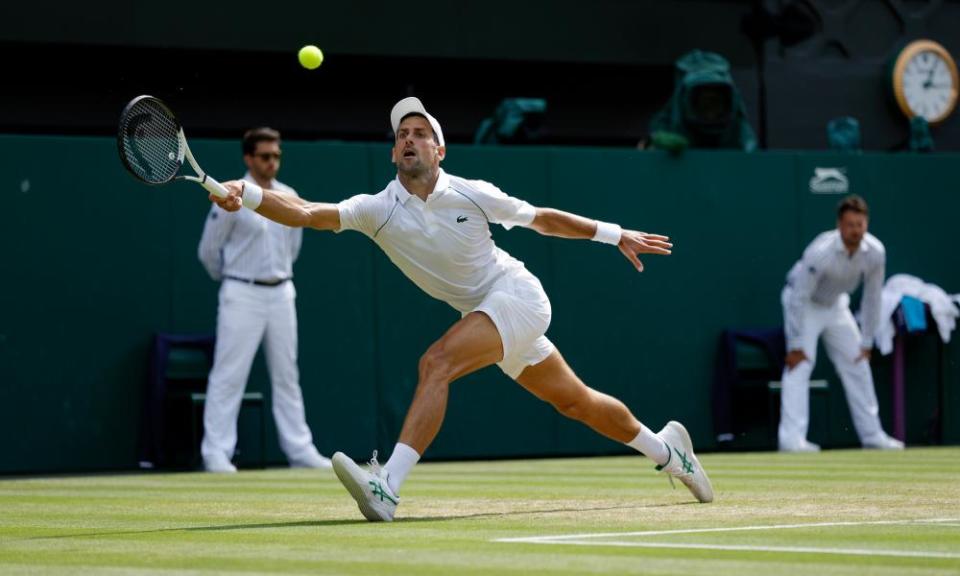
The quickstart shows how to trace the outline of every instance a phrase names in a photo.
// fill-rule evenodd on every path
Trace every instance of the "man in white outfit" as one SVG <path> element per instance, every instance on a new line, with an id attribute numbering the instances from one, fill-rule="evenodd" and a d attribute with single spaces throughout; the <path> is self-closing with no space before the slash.
<path id="1" fill-rule="evenodd" d="M 272 406 L 281 448 L 293 467 L 331 468 L 331 461 L 318 453 L 306 421 L 297 363 L 297 323 L 292 268 L 301 248 L 302 230 L 277 224 L 251 211 L 231 213 L 212 205 L 198 249 L 199 259 L 213 279 L 221 282 L 214 363 L 208 379 L 207 397 L 204 408 L 204 433 L 201 449 L 205 470 L 213 472 L 236 472 L 232 459 L 237 441 L 237 422 L 243 394 L 256 353 L 263 340 L 272 389 Z M 275 179 L 281 161 L 280 133 L 268 128 L 257 128 L 247 132 L 243 139 L 243 158 L 248 170 L 243 180 L 295 196 L 296 192 Z"/>
<path id="2" fill-rule="evenodd" d="M 337 204 L 314 203 L 244 182 L 225 182 L 230 194 L 226 199 L 210 198 L 229 211 L 245 206 L 283 224 L 337 231 L 356 230 L 371 238 L 403 273 L 428 294 L 453 306 L 463 316 L 420 358 L 418 386 L 391 457 L 381 469 L 374 458 L 368 471 L 340 452 L 333 456 L 334 471 L 358 504 L 363 515 L 370 521 L 392 521 L 403 481 L 440 430 L 452 381 L 494 363 L 507 375 L 566 416 L 581 421 L 599 433 L 637 449 L 657 463 L 657 469 L 681 480 L 701 503 L 713 500 L 713 489 L 693 451 L 689 435 L 682 425 L 671 420 L 657 435 L 640 423 L 621 401 L 588 387 L 577 377 L 545 334 L 553 312 L 539 281 L 521 263 L 493 244 L 489 225 L 524 226 L 546 235 L 594 240 L 616 246 L 639 272 L 642 268 L 637 253 L 669 254 L 672 246 L 666 236 L 638 232 L 549 208 L 538 208 L 508 195 L 489 183 L 446 174 L 439 166 L 447 153 L 440 124 L 415 97 L 400 100 L 390 113 L 395 139 L 392 157 L 398 175 L 380 194 L 355 196 Z M 602 321 L 593 329 L 603 331 Z"/>
<path id="3" fill-rule="evenodd" d="M 837 228 L 818 235 L 790 271 L 782 295 L 784 311 L 787 354 L 782 380 L 781 416 L 778 434 L 779 450 L 786 452 L 819 452 L 819 446 L 807 440 L 809 417 L 809 380 L 815 364 L 818 341 L 822 334 L 827 352 L 842 382 L 855 427 L 864 448 L 903 449 L 903 443 L 887 435 L 882 428 L 869 360 L 879 322 L 881 295 L 885 272 L 885 250 L 883 244 L 867 231 L 869 213 L 865 200 L 852 194 L 840 202 L 838 209 Z M 862 333 L 849 309 L 849 294 L 857 288 L 862 278 L 864 283 L 861 308 L 863 327 Z"/>

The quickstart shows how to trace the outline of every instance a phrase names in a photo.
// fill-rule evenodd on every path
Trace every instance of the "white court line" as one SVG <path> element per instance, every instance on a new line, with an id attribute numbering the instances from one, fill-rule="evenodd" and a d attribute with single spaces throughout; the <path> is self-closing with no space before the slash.
<path id="1" fill-rule="evenodd" d="M 601 546 L 685 549 L 719 550 L 728 551 L 746 551 L 823 554 L 867 556 L 879 556 L 933 558 L 960 559 L 960 553 L 942 552 L 909 551 L 874 549 L 797 547 L 760 546 L 738 545 L 687 544 L 669 543 L 565 540 L 566 541 L 547 541 L 542 540 L 530 543 L 539 544 L 561 544 L 568 545 Z"/>
<path id="2" fill-rule="evenodd" d="M 797 524 L 769 525 L 763 525 L 732 527 L 669 530 L 601 533 L 590 533 L 544 536 L 538 536 L 494 539 L 495 542 L 510 542 L 537 543 L 541 541 L 549 543 L 561 543 L 566 540 L 579 540 L 591 538 L 625 537 L 638 536 L 655 536 L 679 534 L 767 530 L 824 527 L 882 525 L 899 525 L 917 523 L 935 523 L 958 522 L 960 519 L 949 518 L 937 519 L 929 519 L 909 520 L 832 522 Z"/>
<path id="3" fill-rule="evenodd" d="M 931 519 L 849 522 L 831 522 L 800 524 L 766 525 L 714 528 L 605 533 L 593 533 L 505 538 L 494 539 L 493 542 L 544 544 L 567 544 L 571 545 L 660 548 L 774 552 L 852 555 L 863 555 L 960 559 L 960 553 L 927 551 L 893 550 L 848 548 L 787 547 L 777 546 L 727 545 L 688 543 L 603 541 L 590 540 L 600 538 L 672 535 L 679 534 L 708 533 L 765 530 L 828 527 L 882 525 L 935 524 L 954 526 L 960 519 L 950 518 L 935 518 Z"/>

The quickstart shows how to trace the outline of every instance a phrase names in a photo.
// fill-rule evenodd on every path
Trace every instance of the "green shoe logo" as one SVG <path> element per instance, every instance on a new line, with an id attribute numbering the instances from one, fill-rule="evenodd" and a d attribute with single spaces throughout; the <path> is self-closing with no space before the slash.
<path id="1" fill-rule="evenodd" d="M 685 473 L 689 474 L 693 474 L 694 471 L 692 462 L 686 458 L 685 453 L 680 451 L 674 447 L 674 450 L 680 459 L 682 468 Z"/>
<path id="2" fill-rule="evenodd" d="M 395 505 L 399 504 L 396 500 L 390 497 L 390 495 L 385 492 L 380 482 L 373 480 L 369 481 L 373 495 L 379 497 L 381 502 L 385 500 L 390 502 Z"/>

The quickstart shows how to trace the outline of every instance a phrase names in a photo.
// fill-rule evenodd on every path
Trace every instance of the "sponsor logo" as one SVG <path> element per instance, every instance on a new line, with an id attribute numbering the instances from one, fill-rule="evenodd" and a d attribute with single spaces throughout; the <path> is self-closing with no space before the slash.
<path id="1" fill-rule="evenodd" d="M 457 223 L 462 223 L 468 221 L 468 217 L 466 216 L 461 216 L 463 215 L 459 216 L 456 218 Z"/>
<path id="2" fill-rule="evenodd" d="M 849 181 L 844 168 L 828 167 L 815 167 L 813 176 L 809 182 L 809 189 L 811 193 L 818 194 L 846 194 L 849 190 Z"/>

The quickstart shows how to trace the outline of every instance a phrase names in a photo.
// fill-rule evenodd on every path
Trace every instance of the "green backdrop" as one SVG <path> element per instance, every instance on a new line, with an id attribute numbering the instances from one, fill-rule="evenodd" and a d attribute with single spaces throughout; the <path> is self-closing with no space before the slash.
<path id="1" fill-rule="evenodd" d="M 780 325 L 779 293 L 786 272 L 814 234 L 833 226 L 837 194 L 812 194 L 808 185 L 816 167 L 843 168 L 850 190 L 866 197 L 873 211 L 870 228 L 888 247 L 888 273 L 909 272 L 952 292 L 960 291 L 953 220 L 960 211 L 955 172 L 959 156 L 951 155 L 690 152 L 679 158 L 658 153 L 611 149 L 485 148 L 451 146 L 444 167 L 457 175 L 486 179 L 529 201 L 672 236 L 676 246 L 672 257 L 645 257 L 646 271 L 639 275 L 611 246 L 541 237 L 528 229 L 494 230 L 496 241 L 540 276 L 553 302 L 554 318 L 548 334 L 586 383 L 621 398 L 655 430 L 670 418 L 684 421 L 702 450 L 714 448 L 710 394 L 719 331 L 725 328 Z M 0 137 L 0 188 L 4 217 L 1 237 L 7 253 L 0 288 L 0 473 L 135 468 L 150 343 L 154 332 L 211 332 L 214 327 L 217 288 L 196 260 L 196 248 L 209 205 L 201 188 L 185 182 L 154 189 L 136 182 L 121 169 L 112 138 Z M 362 235 L 307 232 L 301 257 L 295 267 L 300 325 L 300 366 L 308 419 L 322 453 L 343 450 L 359 459 L 375 448 L 389 454 L 416 383 L 418 357 L 458 316 L 452 309 L 422 294 Z M 563 419 L 506 378 L 494 366 L 454 384 L 445 425 L 426 458 L 454 458 L 611 453 L 625 449 Z M 380 190 L 392 176 L 387 145 L 287 142 L 281 178 L 309 199 L 328 201 Z M 925 442 L 938 379 L 946 382 L 945 441 L 959 442 L 960 350 L 955 341 L 942 349 L 930 338 L 908 347 L 908 442 Z M 207 170 L 224 180 L 243 173 L 237 142 L 199 140 L 191 146 Z M 842 394 L 837 386 L 831 396 L 838 446 L 854 443 Z M 884 421 L 889 425 L 889 358 L 874 359 Z M 258 359 L 249 387 L 270 394 L 263 362 Z M 268 461 L 282 462 L 271 420 L 268 424 Z M 827 362 L 817 372 L 837 383 Z"/>

